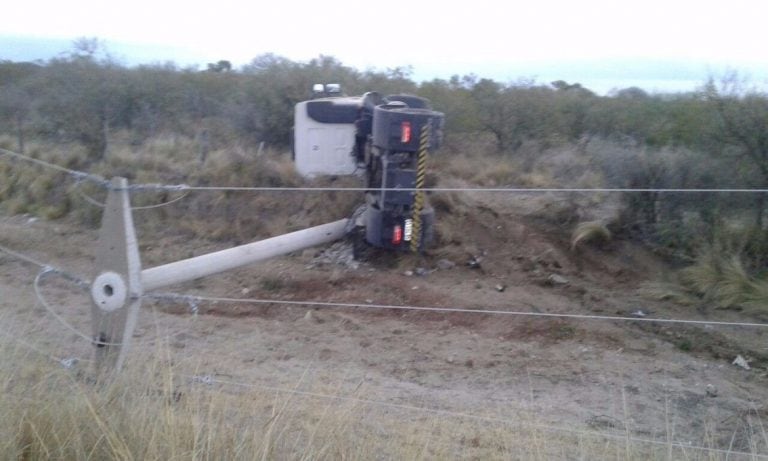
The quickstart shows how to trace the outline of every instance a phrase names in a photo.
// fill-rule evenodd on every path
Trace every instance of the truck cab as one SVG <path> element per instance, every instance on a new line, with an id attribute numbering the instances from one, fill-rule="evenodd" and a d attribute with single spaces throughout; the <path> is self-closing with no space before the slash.
<path id="1" fill-rule="evenodd" d="M 359 174 L 365 181 L 365 203 L 354 216 L 354 235 L 358 236 L 361 244 L 384 249 L 404 251 L 420 251 L 431 240 L 434 211 L 429 205 L 424 189 L 427 153 L 437 149 L 442 139 L 444 114 L 431 110 L 427 100 L 414 95 L 395 95 L 384 97 L 373 91 L 354 97 L 342 96 L 338 85 L 315 85 L 315 99 L 298 103 L 295 107 L 294 156 L 297 171 L 304 177 Z"/>
<path id="2" fill-rule="evenodd" d="M 294 158 L 297 172 L 306 178 L 324 175 L 350 175 L 355 173 L 356 163 L 352 155 L 356 130 L 355 123 L 362 107 L 362 97 L 326 97 L 300 102 L 295 107 L 294 122 Z"/>

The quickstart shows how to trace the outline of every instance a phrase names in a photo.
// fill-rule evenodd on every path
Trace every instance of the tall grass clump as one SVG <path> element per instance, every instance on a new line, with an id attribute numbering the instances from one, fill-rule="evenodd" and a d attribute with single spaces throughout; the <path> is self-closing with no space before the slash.
<path id="1" fill-rule="evenodd" d="M 581 244 L 590 242 L 599 243 L 604 243 L 610 241 L 611 237 L 611 233 L 607 226 L 603 222 L 597 221 L 586 221 L 578 224 L 574 230 L 571 237 L 571 249 L 574 250 Z"/>
<path id="2" fill-rule="evenodd" d="M 66 173 L 50 170 L 34 164 L 6 156 L 0 155 L 0 207 L 9 214 L 32 214 L 47 219 L 58 219 L 69 214 L 73 207 L 73 198 L 74 182 L 69 179 Z M 81 157 L 79 152 L 59 152 L 49 151 L 35 147 L 29 149 L 28 155 L 34 158 L 53 163 L 68 168 L 75 168 L 80 165 Z"/>
<path id="3" fill-rule="evenodd" d="M 768 277 L 762 262 L 766 256 L 760 248 L 759 236 L 763 233 L 734 229 L 722 229 L 712 243 L 703 246 L 693 264 L 680 271 L 679 278 L 682 287 L 700 300 L 703 307 L 749 309 L 756 312 L 768 313 Z"/>

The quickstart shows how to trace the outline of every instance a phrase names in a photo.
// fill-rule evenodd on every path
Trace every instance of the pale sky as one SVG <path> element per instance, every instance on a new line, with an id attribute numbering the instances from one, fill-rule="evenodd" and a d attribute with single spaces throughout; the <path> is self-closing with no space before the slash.
<path id="1" fill-rule="evenodd" d="M 368 2 L 359 0 L 250 2 L 223 0 L 201 3 L 188 1 L 137 0 L 119 3 L 101 0 L 28 0 L 9 3 L 3 7 L 1 35 L 5 37 L 48 38 L 72 40 L 77 37 L 100 37 L 118 57 L 130 62 L 170 60 L 185 64 L 210 62 L 225 58 L 240 66 L 261 53 L 272 52 L 301 62 L 325 53 L 359 69 L 413 66 L 416 80 L 473 73 L 505 82 L 523 77 L 580 79 L 668 80 L 695 81 L 728 69 L 741 71 L 759 84 L 768 81 L 765 32 L 768 19 L 768 2 L 740 0 L 719 1 L 660 0 L 625 1 L 583 0 L 528 2 L 496 2 L 480 0 L 465 2 L 406 1 Z M 10 59 L 14 42 L 2 41 L 0 59 Z"/>

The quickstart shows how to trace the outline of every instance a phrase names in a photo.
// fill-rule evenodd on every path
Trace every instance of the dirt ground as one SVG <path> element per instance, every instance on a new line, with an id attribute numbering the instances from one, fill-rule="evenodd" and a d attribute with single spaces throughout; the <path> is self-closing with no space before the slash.
<path id="1" fill-rule="evenodd" d="M 138 350 L 168 345 L 169 359 L 187 374 L 237 382 L 301 389 L 307 383 L 322 383 L 336 394 L 515 420 L 524 419 L 562 428 L 625 432 L 640 437 L 751 451 L 750 437 L 759 432 L 768 393 L 768 346 L 765 328 L 562 319 L 493 314 L 458 313 L 215 302 L 201 302 L 194 316 L 186 303 L 145 300 L 134 339 Z M 444 236 L 441 246 L 424 257 L 382 257 L 359 265 L 350 259 L 350 246 L 343 242 L 282 257 L 263 264 L 172 287 L 169 291 L 199 296 L 388 305 L 425 306 L 545 313 L 632 316 L 640 310 L 650 317 L 726 321 L 762 321 L 740 313 L 675 305 L 645 297 L 642 287 L 668 270 L 662 262 L 641 248 L 617 240 L 601 248 L 570 249 L 567 239 L 498 198 L 477 205 L 475 212 L 462 216 L 461 237 Z M 90 345 L 56 321 L 37 301 L 32 283 L 39 268 L 0 252 L 0 305 L 5 333 L 19 336 L 55 357 L 91 357 Z M 0 217 L 0 244 L 76 274 L 92 277 L 93 244 L 99 232 L 65 221 L 47 222 L 23 216 Z M 226 243 L 189 240 L 176 236 L 144 236 L 139 210 L 136 215 L 143 266 L 148 267 L 226 247 Z M 65 280 L 50 277 L 41 288 L 54 310 L 77 329 L 88 333 L 90 308 L 87 295 Z M 731 363 L 738 354 L 750 361 L 750 371 Z M 479 259 L 479 268 L 467 263 Z"/>

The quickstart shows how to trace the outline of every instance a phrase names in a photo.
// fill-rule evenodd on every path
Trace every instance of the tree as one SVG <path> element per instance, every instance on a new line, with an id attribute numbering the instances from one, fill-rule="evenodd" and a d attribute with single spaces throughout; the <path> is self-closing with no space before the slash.
<path id="1" fill-rule="evenodd" d="M 744 165 L 747 171 L 757 172 L 754 177 L 747 176 L 743 177 L 753 187 L 768 187 L 768 95 L 753 89 L 747 89 L 734 73 L 724 78 L 719 89 L 711 78 L 705 88 L 706 96 L 717 118 L 717 127 L 720 143 L 720 154 L 732 157 Z M 765 194 L 758 194 L 755 206 L 755 226 L 759 229 L 763 229 L 766 199 Z"/>
<path id="2" fill-rule="evenodd" d="M 17 141 L 17 148 L 19 152 L 24 153 L 25 147 L 25 136 L 26 126 L 33 109 L 35 81 L 41 69 L 40 65 L 33 63 L 16 63 L 5 61 L 0 63 L 0 120 L 5 119 L 8 126 L 13 126 Z"/>
<path id="3" fill-rule="evenodd" d="M 588 132 L 588 128 L 587 121 L 591 110 L 597 99 L 595 94 L 578 83 L 569 84 L 561 79 L 550 84 L 556 89 L 555 96 L 555 112 L 560 120 L 558 129 L 565 138 L 572 141 L 578 140 Z"/>
<path id="4" fill-rule="evenodd" d="M 67 139 L 78 140 L 87 150 L 90 161 L 104 159 L 108 149 L 111 129 L 128 118 L 129 99 L 127 93 L 129 87 L 125 81 L 126 74 L 123 68 L 110 61 L 97 61 L 90 55 L 76 55 L 70 58 L 55 59 L 49 62 L 42 77 L 45 86 L 41 101 L 41 112 L 44 116 L 48 132 Z"/>
<path id="5" fill-rule="evenodd" d="M 226 72 L 230 72 L 232 69 L 232 65 L 230 61 L 226 60 L 220 60 L 215 63 L 208 63 L 207 68 L 209 72 L 219 73 Z"/>
<path id="6" fill-rule="evenodd" d="M 497 149 L 501 152 L 509 150 L 516 150 L 521 144 L 518 114 L 513 109 L 510 99 L 510 94 L 505 86 L 490 79 L 480 79 L 472 89 L 472 96 L 478 106 L 478 119 L 483 128 L 494 135 L 497 145 Z"/>
<path id="7" fill-rule="evenodd" d="M 15 129 L 17 141 L 17 149 L 22 155 L 25 151 L 25 128 L 32 106 L 32 99 L 30 91 L 27 85 L 22 82 L 6 85 L 2 87 L 2 99 L 0 99 L 0 114 L 10 120 Z"/>
<path id="8" fill-rule="evenodd" d="M 419 87 L 417 94 L 430 100 L 432 107 L 436 110 L 446 113 L 446 133 L 471 133 L 480 131 L 481 127 L 478 118 L 478 107 L 476 101 L 472 96 L 471 89 L 464 87 L 457 76 L 448 81 L 438 79 L 422 83 Z"/>

